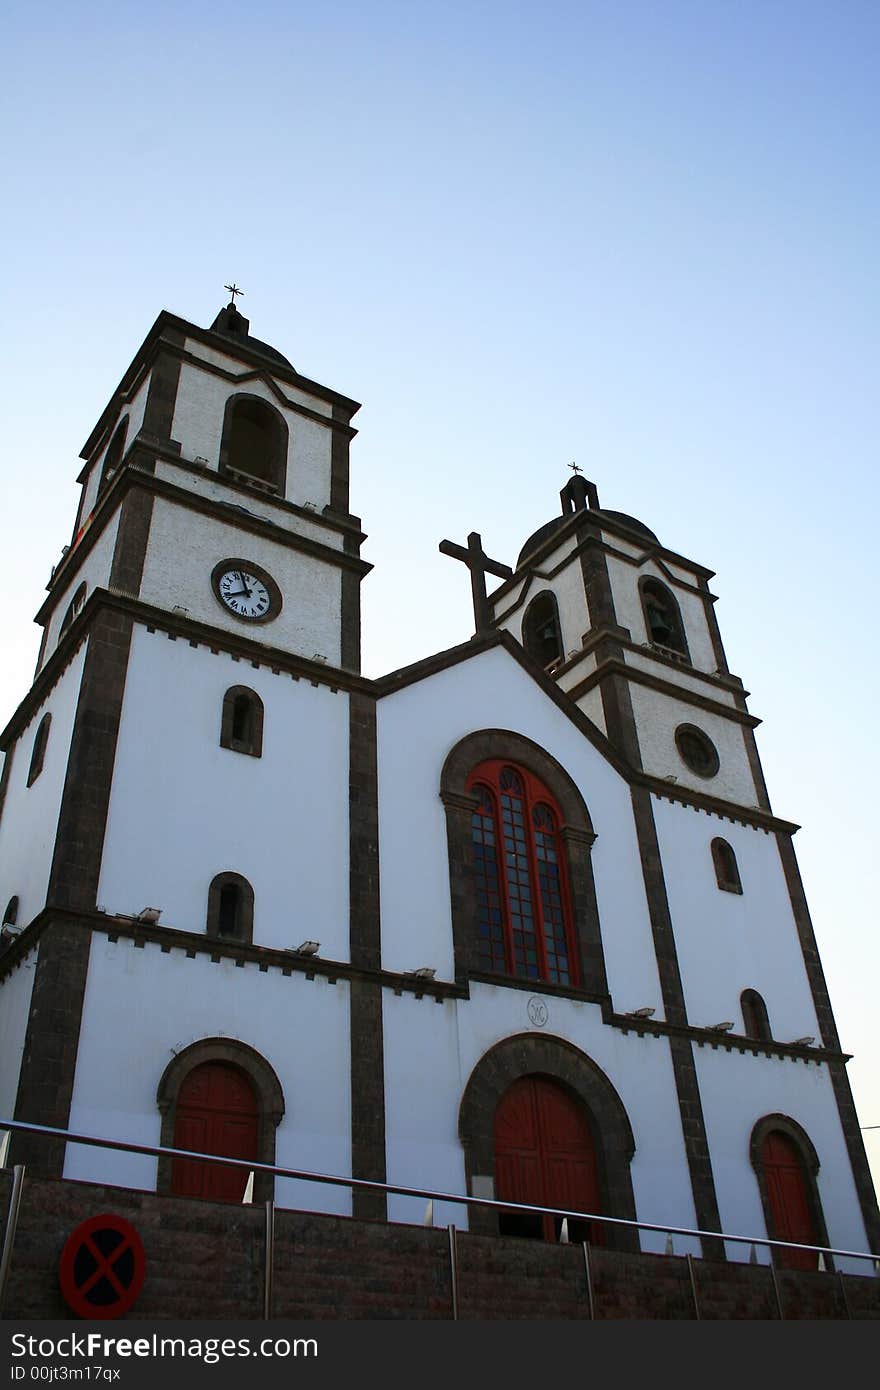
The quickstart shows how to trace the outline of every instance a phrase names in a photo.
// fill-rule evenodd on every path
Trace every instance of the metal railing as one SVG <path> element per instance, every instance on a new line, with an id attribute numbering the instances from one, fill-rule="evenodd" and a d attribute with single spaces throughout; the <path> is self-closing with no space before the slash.
<path id="1" fill-rule="evenodd" d="M 163 1146 L 154 1146 L 75 1133 L 67 1130 L 20 1121 L 0 1120 L 0 1131 L 35 1135 L 68 1143 L 147 1156 L 208 1163 L 241 1169 L 245 1174 L 266 1174 L 279 1178 L 423 1199 L 427 1202 L 441 1201 L 469 1208 L 478 1207 L 500 1212 L 547 1216 L 610 1227 L 666 1234 L 668 1254 L 672 1236 L 716 1242 L 720 1241 L 750 1246 L 750 1260 L 755 1263 L 757 1247 L 807 1253 L 869 1262 L 872 1273 L 880 1274 L 880 1257 L 871 1252 L 777 1240 L 771 1238 L 642 1221 L 562 1208 L 555 1208 L 329 1174 Z M 2 1312 L 11 1261 L 25 1172 L 24 1165 L 16 1165 L 0 1261 L 0 1317 Z M 268 1319 L 271 1308 L 275 1203 L 266 1201 L 266 1257 L 264 1315 Z M 458 1314 L 456 1226 L 448 1225 L 454 1318 Z M 593 1287 L 589 1243 L 583 1242 L 590 1316 L 594 1316 Z M 688 1269 L 697 1318 L 699 1312 L 692 1256 L 688 1256 Z M 770 1262 L 779 1317 L 784 1316 L 775 1268 Z"/>

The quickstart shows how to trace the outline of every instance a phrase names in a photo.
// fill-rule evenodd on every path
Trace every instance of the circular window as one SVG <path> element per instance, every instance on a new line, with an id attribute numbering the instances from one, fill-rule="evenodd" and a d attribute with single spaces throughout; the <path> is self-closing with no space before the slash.
<path id="1" fill-rule="evenodd" d="M 706 778 L 713 777 L 718 771 L 720 765 L 717 750 L 707 735 L 695 726 L 681 725 L 676 729 L 675 736 L 676 746 L 681 757 L 690 770 L 699 776 Z"/>

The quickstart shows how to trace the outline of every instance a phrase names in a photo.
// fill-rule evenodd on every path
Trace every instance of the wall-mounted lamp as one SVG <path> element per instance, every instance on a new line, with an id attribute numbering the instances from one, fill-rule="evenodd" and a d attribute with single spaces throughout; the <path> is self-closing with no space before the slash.
<path id="1" fill-rule="evenodd" d="M 628 1012 L 624 1015 L 627 1017 L 645 1019 L 652 1017 L 656 1011 L 653 1007 L 646 1006 Z"/>
<path id="2" fill-rule="evenodd" d="M 413 978 L 425 980 L 433 980 L 436 973 L 436 968 L 428 967 L 424 967 L 405 972 L 406 975 Z"/>
<path id="3" fill-rule="evenodd" d="M 159 920 L 163 909 L 154 907 L 144 907 L 136 916 L 135 920 L 148 924 L 156 924 Z"/>
<path id="4" fill-rule="evenodd" d="M 725 1021 L 714 1025 L 707 1025 L 707 1031 L 709 1031 L 721 1033 L 730 1031 L 734 1026 L 734 1021 Z"/>
<path id="5" fill-rule="evenodd" d="M 815 1037 L 811 1036 L 804 1036 L 794 1040 L 788 1045 L 797 1046 L 802 1046 L 807 1047 L 812 1046 L 815 1042 Z"/>
<path id="6" fill-rule="evenodd" d="M 306 940 L 296 948 L 293 948 L 295 954 L 306 956 L 313 956 L 318 954 L 320 947 L 320 943 L 313 940 Z"/>

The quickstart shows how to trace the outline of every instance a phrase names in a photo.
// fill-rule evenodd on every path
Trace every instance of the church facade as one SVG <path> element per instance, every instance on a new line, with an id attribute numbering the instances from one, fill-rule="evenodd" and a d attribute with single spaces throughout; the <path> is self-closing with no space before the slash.
<path id="1" fill-rule="evenodd" d="M 787 823 L 771 812 L 742 683 L 727 667 L 706 569 L 667 549 L 641 521 L 601 507 L 595 486 L 576 475 L 562 488 L 560 513 L 528 539 L 514 568 L 445 542 L 471 568 L 477 633 L 457 647 L 374 681 L 360 675 L 361 521 L 349 511 L 349 453 L 358 403 L 303 376 L 229 304 L 206 330 L 162 312 L 85 444 L 77 524 L 37 616 L 44 632 L 35 681 L 5 731 L 0 820 L 0 1115 L 112 1139 L 236 1156 L 302 1170 L 677 1226 L 880 1251 L 876 1202 Z M 39 1173 L 240 1201 L 238 1172 L 17 1135 L 12 1152 Z M 423 1201 L 301 1181 L 257 1179 L 256 1192 L 287 1206 L 381 1219 L 421 1221 Z M 558 1240 L 559 1219 L 435 1203 L 436 1222 Z M 664 1234 L 572 1221 L 571 1237 L 662 1251 Z M 728 1243 L 726 1257 L 746 1260 L 749 1248 Z"/>

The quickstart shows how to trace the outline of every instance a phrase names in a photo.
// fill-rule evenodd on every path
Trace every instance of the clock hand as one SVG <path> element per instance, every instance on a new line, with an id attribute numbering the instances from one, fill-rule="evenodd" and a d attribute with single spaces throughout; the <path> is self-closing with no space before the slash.
<path id="1" fill-rule="evenodd" d="M 244 575 L 242 572 L 238 572 L 239 582 L 244 586 L 241 592 L 249 597 L 250 597 L 251 591 L 248 587 L 245 582 Z"/>

